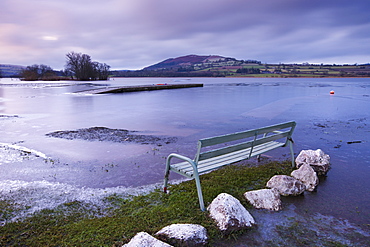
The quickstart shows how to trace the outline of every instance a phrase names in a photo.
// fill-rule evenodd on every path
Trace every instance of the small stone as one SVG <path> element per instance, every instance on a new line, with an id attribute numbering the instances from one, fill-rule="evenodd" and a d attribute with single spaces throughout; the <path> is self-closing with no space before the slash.
<path id="1" fill-rule="evenodd" d="M 266 209 L 276 211 L 278 211 L 282 209 L 282 203 L 281 203 L 279 191 L 277 189 L 273 188 L 274 189 L 263 189 L 245 192 L 244 195 L 248 202 L 252 204 L 255 208 L 260 209 Z"/>
<path id="2" fill-rule="evenodd" d="M 147 233 L 145 232 L 139 232 L 132 238 L 130 242 L 122 246 L 123 247 L 146 247 L 150 246 L 155 247 L 170 247 L 172 246 L 159 240 L 153 237 Z"/>
<path id="3" fill-rule="evenodd" d="M 202 246 L 206 245 L 208 239 L 206 230 L 203 226 L 194 224 L 173 224 L 163 228 L 155 234 L 160 239 L 176 246 L 185 246 L 189 247 L 196 246 Z"/>
<path id="4" fill-rule="evenodd" d="M 326 174 L 330 168 L 330 156 L 324 153 L 321 149 L 316 149 L 318 150 L 302 150 L 295 160 L 297 168 L 298 168 L 304 164 L 307 164 L 311 166 L 317 174 L 318 175 L 326 175 Z"/>
<path id="5" fill-rule="evenodd" d="M 294 170 L 291 174 L 291 176 L 297 179 L 303 183 L 306 187 L 306 190 L 309 191 L 314 191 L 319 182 L 318 176 L 311 166 L 307 164 L 303 164 L 298 170 Z"/>
<path id="6" fill-rule="evenodd" d="M 210 213 L 210 217 L 214 219 L 217 223 L 218 228 L 225 233 L 228 233 L 229 231 L 241 229 L 251 227 L 255 224 L 255 220 L 250 214 L 243 206 L 238 199 L 226 193 L 221 193 L 214 199 L 207 209 Z"/>
<path id="7" fill-rule="evenodd" d="M 305 190 L 306 188 L 304 184 L 300 181 L 292 177 L 285 175 L 274 175 L 267 183 L 267 187 L 270 188 L 275 188 L 279 191 L 280 195 L 287 196 L 296 196 L 302 194 Z"/>

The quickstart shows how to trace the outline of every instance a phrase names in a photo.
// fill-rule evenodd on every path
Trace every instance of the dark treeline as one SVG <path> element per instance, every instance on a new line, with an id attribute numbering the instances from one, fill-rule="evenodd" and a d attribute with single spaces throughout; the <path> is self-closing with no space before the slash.
<path id="1" fill-rule="evenodd" d="M 27 67 L 21 71 L 20 77 L 24 80 L 28 81 L 45 80 L 59 80 L 69 78 L 73 80 L 87 81 L 100 80 L 107 80 L 110 74 L 110 66 L 104 63 L 100 63 L 92 60 L 89 55 L 79 53 L 71 52 L 66 54 L 66 63 L 64 71 L 54 71 L 50 66 L 42 64 L 35 64 Z"/>
<path id="2" fill-rule="evenodd" d="M 216 71 L 211 71 L 197 72 L 195 73 L 190 71 L 188 72 L 181 72 L 173 70 L 137 70 L 135 71 L 111 71 L 111 75 L 115 77 L 226 77 L 225 73 L 220 72 Z"/>
<path id="3" fill-rule="evenodd" d="M 245 74 L 258 74 L 262 73 L 260 71 L 260 69 L 256 68 L 239 68 L 241 69 L 237 69 L 236 72 L 236 73 Z"/>
<path id="4" fill-rule="evenodd" d="M 28 66 L 24 69 L 23 69 L 21 73 L 21 78 L 22 76 L 23 80 L 31 81 L 42 80 L 56 80 L 58 79 L 56 75 L 56 74 L 51 67 L 43 64 L 37 65 L 39 64 L 33 64 L 35 65 Z"/>

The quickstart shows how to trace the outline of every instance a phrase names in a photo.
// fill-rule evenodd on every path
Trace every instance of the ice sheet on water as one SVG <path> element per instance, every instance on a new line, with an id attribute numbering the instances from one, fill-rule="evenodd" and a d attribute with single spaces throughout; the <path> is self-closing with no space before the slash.
<path id="1" fill-rule="evenodd" d="M 19 151 L 13 150 L 6 150 L 0 146 L 0 165 L 9 163 L 18 162 L 22 162 L 25 158 L 25 157 L 21 155 Z M 28 157 L 29 160 L 35 158 L 33 157 Z"/>
<path id="2" fill-rule="evenodd" d="M 6 163 L 16 162 L 20 162 L 24 160 L 24 159 L 28 159 L 28 160 L 37 158 L 48 159 L 48 157 L 43 153 L 42 152 L 25 147 L 14 144 L 2 143 L 0 143 L 0 165 Z"/>

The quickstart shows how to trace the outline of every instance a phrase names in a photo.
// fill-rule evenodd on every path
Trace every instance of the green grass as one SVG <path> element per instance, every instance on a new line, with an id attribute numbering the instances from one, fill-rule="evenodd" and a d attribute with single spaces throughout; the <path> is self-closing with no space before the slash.
<path id="1" fill-rule="evenodd" d="M 107 197 L 106 200 L 119 207 L 108 212 L 108 216 L 100 217 L 93 217 L 87 206 L 79 202 L 71 202 L 52 210 L 43 210 L 24 220 L 7 224 L 0 228 L 0 246 L 117 246 L 127 242 L 138 232 L 145 231 L 152 234 L 169 224 L 178 223 L 189 223 L 200 224 L 207 228 L 210 239 L 210 245 L 215 241 L 223 237 L 212 220 L 208 216 L 207 212 L 202 212 L 199 208 L 195 182 L 191 180 L 175 185 L 170 185 L 168 194 L 164 194 L 159 189 L 146 195 L 137 196 L 129 199 L 123 199 L 116 195 Z M 222 169 L 201 176 L 202 187 L 205 204 L 208 205 L 219 193 L 226 192 L 238 198 L 246 207 L 250 207 L 243 197 L 243 193 L 249 190 L 263 188 L 270 177 L 276 174 L 289 174 L 291 170 L 289 162 L 279 163 L 275 162 L 254 167 L 239 165 L 228 166 Z M 11 214 L 16 204 L 0 201 L 1 215 Z M 231 237 L 237 237 L 237 233 L 232 233 Z"/>

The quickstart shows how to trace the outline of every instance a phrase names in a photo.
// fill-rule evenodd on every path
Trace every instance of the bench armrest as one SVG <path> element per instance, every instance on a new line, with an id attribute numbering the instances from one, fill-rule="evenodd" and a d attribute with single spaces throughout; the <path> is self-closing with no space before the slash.
<path id="1" fill-rule="evenodd" d="M 174 153 L 170 153 L 172 154 L 168 155 L 166 162 L 167 165 L 171 165 L 170 164 L 172 158 L 177 158 L 181 160 L 185 161 L 189 163 L 194 167 L 192 168 L 196 168 L 197 167 L 192 159 L 189 158 L 185 156 L 178 154 Z"/>
<path id="2" fill-rule="evenodd" d="M 167 190 L 167 185 L 168 181 L 169 173 L 171 169 L 170 167 L 171 159 L 173 158 L 177 158 L 184 161 L 189 163 L 192 166 L 193 170 L 193 178 L 195 178 L 197 189 L 198 196 L 201 210 L 204 211 L 206 210 L 204 204 L 200 181 L 198 170 L 196 162 L 193 160 L 185 156 L 174 153 L 172 153 L 167 157 L 166 164 L 166 169 L 164 187 L 164 191 L 166 194 Z M 188 176 L 187 176 L 187 177 L 191 178 Z"/>

